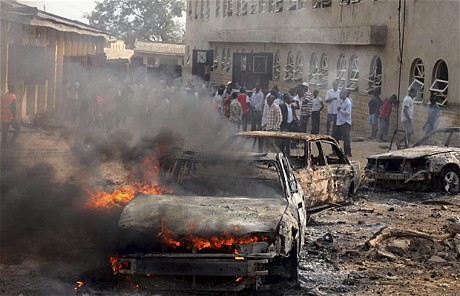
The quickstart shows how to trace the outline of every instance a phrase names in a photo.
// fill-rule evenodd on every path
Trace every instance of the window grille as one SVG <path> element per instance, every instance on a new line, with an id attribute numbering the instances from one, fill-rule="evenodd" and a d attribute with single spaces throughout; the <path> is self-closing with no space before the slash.
<path id="1" fill-rule="evenodd" d="M 267 1 L 270 1 L 268 0 L 259 0 L 259 13 L 262 13 L 267 12 Z"/>
<path id="2" fill-rule="evenodd" d="M 227 61 L 226 58 L 226 50 L 224 47 L 222 50 L 221 70 L 224 71 L 225 71 Z"/>
<path id="3" fill-rule="evenodd" d="M 198 11 L 199 13 L 198 6 L 198 2 L 199 1 L 195 0 L 194 14 L 194 18 L 197 19 L 198 19 Z"/>
<path id="4" fill-rule="evenodd" d="M 227 0 L 227 14 L 228 16 L 232 16 L 233 12 L 233 0 Z"/>
<path id="5" fill-rule="evenodd" d="M 284 78 L 285 81 L 288 81 L 293 79 L 294 75 L 295 62 L 294 55 L 291 51 L 290 53 L 289 51 L 287 61 L 286 68 L 283 69 L 285 73 Z"/>
<path id="6" fill-rule="evenodd" d="M 347 63 L 344 55 L 341 55 L 338 62 L 336 80 L 338 81 L 340 89 L 345 87 L 347 71 Z"/>
<path id="7" fill-rule="evenodd" d="M 296 10 L 297 8 L 297 0 L 288 0 L 288 9 L 289 11 Z"/>
<path id="8" fill-rule="evenodd" d="M 217 69 L 219 65 L 219 58 L 218 47 L 215 47 L 214 52 L 214 58 L 213 65 L 213 69 Z"/>
<path id="9" fill-rule="evenodd" d="M 310 72 L 308 73 L 309 75 L 309 84 L 314 85 L 318 85 L 319 81 L 319 64 L 318 57 L 316 53 L 313 53 L 310 62 Z"/>
<path id="10" fill-rule="evenodd" d="M 231 72 L 232 62 L 232 58 L 230 50 L 230 48 L 228 48 L 227 51 L 226 64 L 225 71 L 229 72 L 230 70 Z"/>
<path id="11" fill-rule="evenodd" d="M 448 69 L 446 64 L 443 60 L 439 60 L 436 64 L 433 77 L 434 81 L 430 88 L 431 96 L 435 96 L 438 105 L 444 106 L 447 102 L 448 88 L 449 84 Z"/>
<path id="12" fill-rule="evenodd" d="M 226 17 L 228 13 L 228 0 L 222 0 L 223 2 L 223 17 Z"/>
<path id="13" fill-rule="evenodd" d="M 237 0 L 237 10 L 236 14 L 239 16 L 242 16 L 247 15 L 247 1 L 249 0 Z"/>
<path id="14" fill-rule="evenodd" d="M 297 55 L 296 60 L 294 72 L 294 81 L 298 81 L 302 80 L 303 76 L 303 66 L 304 68 L 303 61 L 303 54 L 299 52 Z"/>
<path id="15" fill-rule="evenodd" d="M 318 8 L 331 7 L 332 3 L 332 0 L 313 0 L 312 3 L 312 7 L 314 8 Z"/>
<path id="16" fill-rule="evenodd" d="M 258 13 L 259 5 L 259 0 L 251 0 L 250 7 L 250 13 L 252 14 L 256 14 Z"/>
<path id="17" fill-rule="evenodd" d="M 409 88 L 414 88 L 416 91 L 416 96 L 414 99 L 414 103 L 423 103 L 423 92 L 425 80 L 425 67 L 423 61 L 420 59 L 416 59 L 413 63 L 412 69 L 411 82 Z"/>
<path id="18" fill-rule="evenodd" d="M 273 80 L 279 80 L 281 75 L 281 57 L 280 52 L 278 49 L 275 53 L 274 63 L 273 68 Z"/>
<path id="19" fill-rule="evenodd" d="M 325 54 L 324 53 L 321 59 L 321 65 L 319 73 L 319 84 L 317 84 L 323 88 L 327 88 L 328 84 L 328 67 L 329 69 L 328 56 Z"/>
<path id="20" fill-rule="evenodd" d="M 220 17 L 220 13 L 221 1 L 219 0 L 216 1 L 215 16 L 216 18 Z"/>
<path id="21" fill-rule="evenodd" d="M 187 7 L 188 11 L 188 15 L 189 19 L 192 19 L 192 13 L 193 15 L 192 6 L 192 1 L 189 1 Z"/>
<path id="22" fill-rule="evenodd" d="M 355 54 L 350 60 L 350 64 L 348 81 L 347 85 L 345 89 L 353 91 L 358 91 L 359 75 L 359 67 L 358 58 Z"/>
<path id="23" fill-rule="evenodd" d="M 210 14 L 210 0 L 206 0 L 205 3 L 204 17 L 207 18 L 209 18 Z"/>
<path id="24" fill-rule="evenodd" d="M 277 13 L 282 12 L 283 10 L 283 0 L 275 0 L 275 8 L 274 12 Z"/>
<path id="25" fill-rule="evenodd" d="M 382 64 L 380 58 L 377 56 L 375 56 L 372 61 L 370 72 L 368 78 L 366 79 L 368 82 L 368 87 L 365 91 L 368 93 L 373 93 L 375 89 L 376 90 L 380 90 L 381 89 L 382 77 Z"/>

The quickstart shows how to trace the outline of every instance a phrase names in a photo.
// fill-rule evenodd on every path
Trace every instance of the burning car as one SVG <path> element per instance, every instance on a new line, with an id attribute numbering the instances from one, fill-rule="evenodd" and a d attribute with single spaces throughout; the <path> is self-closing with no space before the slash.
<path id="1" fill-rule="evenodd" d="M 347 201 L 350 196 L 355 193 L 361 182 L 361 171 L 359 162 L 349 160 L 344 154 L 337 142 L 333 137 L 326 135 L 317 135 L 302 133 L 297 133 L 270 131 L 252 131 L 250 132 L 242 132 L 230 138 L 226 145 L 227 149 L 245 151 L 279 151 L 280 142 L 285 141 L 290 145 L 291 149 L 286 155 L 293 167 L 293 171 L 294 175 L 303 189 L 305 201 L 309 213 L 313 213 L 342 202 Z"/>
<path id="2" fill-rule="evenodd" d="M 200 153 L 189 151 L 176 151 L 173 156 L 168 157 L 163 165 L 164 171 L 161 175 L 162 182 L 172 190 L 167 194 L 138 194 L 123 209 L 118 224 L 132 240 L 117 256 L 110 257 L 113 270 L 116 274 L 129 275 L 142 286 L 170 290 L 175 289 L 218 291 L 238 291 L 250 286 L 257 290 L 266 288 L 270 281 L 282 277 L 289 280 L 297 280 L 298 255 L 303 244 L 306 224 L 306 209 L 304 193 L 287 157 L 280 153 Z M 159 288 L 157 281 L 165 277 L 173 277 L 174 281 L 164 281 Z M 174 288 L 165 284 L 174 282 Z"/>
<path id="3" fill-rule="evenodd" d="M 424 137 L 414 144 L 413 147 L 389 152 L 368 157 L 368 162 L 365 170 L 368 177 L 385 187 L 394 188 L 404 188 L 425 190 L 438 187 L 450 194 L 457 194 L 460 190 L 460 127 L 451 127 L 437 130 Z"/>

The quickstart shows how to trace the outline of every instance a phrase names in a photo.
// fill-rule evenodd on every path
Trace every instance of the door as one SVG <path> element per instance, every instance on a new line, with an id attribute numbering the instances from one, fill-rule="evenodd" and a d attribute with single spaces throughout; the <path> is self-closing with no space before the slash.
<path id="1" fill-rule="evenodd" d="M 204 81 L 209 81 L 210 77 L 210 71 L 212 71 L 213 62 L 214 58 L 214 51 L 212 50 L 200 50 L 194 49 L 192 55 L 192 74 L 199 77 L 200 78 Z"/>
<path id="2" fill-rule="evenodd" d="M 269 82 L 272 78 L 273 53 L 265 52 L 260 53 L 234 53 L 233 56 L 232 81 L 237 82 L 248 89 L 252 89 L 258 84 L 263 89 L 268 89 Z"/>
<path id="3" fill-rule="evenodd" d="M 321 146 L 325 156 L 326 156 L 326 163 L 330 170 L 333 182 L 334 182 L 334 189 L 329 194 L 329 200 L 332 202 L 340 202 L 344 201 L 348 197 L 348 193 L 350 186 L 354 179 L 354 171 L 352 166 L 345 157 L 342 152 L 340 148 L 335 143 L 327 141 L 321 141 Z"/>

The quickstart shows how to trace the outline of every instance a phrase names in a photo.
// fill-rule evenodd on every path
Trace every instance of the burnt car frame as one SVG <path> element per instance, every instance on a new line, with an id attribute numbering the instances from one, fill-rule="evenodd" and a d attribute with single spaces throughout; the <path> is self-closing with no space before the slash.
<path id="1" fill-rule="evenodd" d="M 121 214 L 118 225 L 126 231 L 137 233 L 139 242 L 132 241 L 131 245 L 136 246 L 136 250 L 129 248 L 123 251 L 112 262 L 112 266 L 120 274 L 130 275 L 138 281 L 142 281 L 142 286 L 149 286 L 155 289 L 181 289 L 176 285 L 172 287 L 155 285 L 155 280 L 161 277 L 173 277 L 184 283 L 183 290 L 236 291 L 252 286 L 257 290 L 268 288 L 270 278 L 281 276 L 286 269 L 290 272 L 286 277 L 291 280 L 297 280 L 298 264 L 297 259 L 303 244 L 306 224 L 306 207 L 302 189 L 287 158 L 282 153 L 244 153 L 226 154 L 200 153 L 189 151 L 179 151 L 165 161 L 163 179 L 166 184 L 174 190 L 174 194 L 164 195 L 138 195 L 126 205 Z M 196 245 L 197 236 L 208 238 L 207 244 L 213 244 L 222 230 L 227 232 L 226 239 L 233 238 L 235 243 L 225 244 L 219 248 L 206 248 L 206 244 Z M 162 235 L 166 233 L 173 236 L 173 244 Z M 247 243 L 244 238 L 250 237 L 261 238 Z"/>
<path id="2" fill-rule="evenodd" d="M 378 185 L 394 189 L 406 189 L 425 190 L 438 188 L 450 194 L 457 194 L 460 190 L 460 127 L 452 127 L 439 129 L 432 132 L 415 143 L 412 147 L 371 156 L 367 157 L 368 161 L 365 171 L 367 178 L 375 180 Z"/>
<path id="3" fill-rule="evenodd" d="M 279 151 L 279 141 L 289 141 L 291 146 L 290 153 L 286 155 L 293 167 L 294 175 L 299 182 L 304 192 L 305 201 L 309 214 L 347 201 L 350 196 L 356 192 L 361 182 L 361 172 L 359 162 L 347 159 L 339 145 L 333 137 L 326 135 L 318 135 L 302 133 L 267 131 L 253 131 L 249 132 L 242 132 L 230 138 L 226 145 L 227 149 L 233 149 L 260 151 Z"/>

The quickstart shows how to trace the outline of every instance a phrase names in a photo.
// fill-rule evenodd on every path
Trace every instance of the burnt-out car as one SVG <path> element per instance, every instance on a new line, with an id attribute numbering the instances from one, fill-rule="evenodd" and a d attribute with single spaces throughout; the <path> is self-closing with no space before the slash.
<path id="1" fill-rule="evenodd" d="M 326 135 L 317 135 L 302 133 L 281 132 L 273 131 L 253 131 L 249 132 L 243 132 L 231 137 L 224 148 L 231 151 L 280 151 L 281 142 L 284 141 L 286 145 L 290 146 L 289 152 L 284 152 L 293 167 L 294 174 L 303 189 L 305 201 L 309 214 L 310 213 L 347 201 L 350 196 L 355 193 L 359 186 L 361 181 L 361 174 L 359 162 L 349 160 L 344 154 L 337 142 L 333 137 Z"/>
<path id="2" fill-rule="evenodd" d="M 169 156 L 163 165 L 162 181 L 171 193 L 155 195 L 139 194 L 124 207 L 117 225 L 133 237 L 131 244 L 110 260 L 115 273 L 129 275 L 144 287 L 170 290 L 174 289 L 220 291 L 238 291 L 250 286 L 256 289 L 266 288 L 275 279 L 283 278 L 289 281 L 297 280 L 298 256 L 303 243 L 306 224 L 306 208 L 302 189 L 287 158 L 282 153 L 200 153 L 189 151 L 176 151 L 173 156 Z M 168 280 L 157 282 L 166 277 L 173 277 Z"/>
<path id="3" fill-rule="evenodd" d="M 460 127 L 451 127 L 437 130 L 424 137 L 415 143 L 412 147 L 380 154 L 369 156 L 367 165 L 365 169 L 367 177 L 374 180 L 384 187 L 395 189 L 401 188 L 423 190 L 438 188 L 450 194 L 457 194 L 460 190 Z"/>

